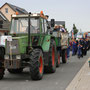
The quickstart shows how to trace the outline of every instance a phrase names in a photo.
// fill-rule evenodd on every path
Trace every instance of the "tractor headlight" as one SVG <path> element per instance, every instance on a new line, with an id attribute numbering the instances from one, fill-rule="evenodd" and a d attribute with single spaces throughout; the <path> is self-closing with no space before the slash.
<path id="1" fill-rule="evenodd" d="M 16 55 L 16 59 L 21 59 L 21 55 Z"/>
<path id="2" fill-rule="evenodd" d="M 5 55 L 4 57 L 5 59 L 9 59 L 9 55 Z"/>

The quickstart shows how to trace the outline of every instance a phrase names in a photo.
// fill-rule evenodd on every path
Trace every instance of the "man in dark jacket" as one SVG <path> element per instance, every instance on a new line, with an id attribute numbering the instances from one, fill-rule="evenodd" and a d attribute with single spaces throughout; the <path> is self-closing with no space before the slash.
<path id="1" fill-rule="evenodd" d="M 83 46 L 84 48 L 84 41 L 81 37 L 80 42 L 81 47 L 82 45 L 81 52 L 82 52 L 81 57 L 83 57 L 84 51 Z"/>
<path id="2" fill-rule="evenodd" d="M 84 38 L 84 43 L 83 48 L 84 52 L 82 53 L 85 55 L 87 55 L 88 43 L 89 42 L 85 39 Z"/>

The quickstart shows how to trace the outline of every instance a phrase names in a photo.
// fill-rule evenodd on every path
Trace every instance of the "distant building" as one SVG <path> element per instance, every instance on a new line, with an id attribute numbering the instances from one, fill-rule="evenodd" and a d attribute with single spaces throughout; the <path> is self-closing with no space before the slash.
<path id="1" fill-rule="evenodd" d="M 6 3 L 2 6 L 1 6 L 0 10 L 10 22 L 11 20 L 11 15 L 16 13 L 17 11 L 19 15 L 20 14 L 27 14 L 28 12 L 24 9 L 14 5 L 7 3 Z"/>
<path id="2" fill-rule="evenodd" d="M 55 21 L 55 25 L 61 25 L 65 26 L 65 21 Z M 50 20 L 49 23 L 50 25 Z"/>
<path id="3" fill-rule="evenodd" d="M 11 19 L 11 15 L 18 13 L 19 14 L 27 14 L 28 12 L 24 9 L 14 5 L 7 3 L 5 3 L 5 4 L 1 6 L 0 11 L 0 34 L 4 33 L 3 34 L 5 33 L 3 32 L 9 32 L 10 23 Z"/>
<path id="4" fill-rule="evenodd" d="M 58 25 L 63 25 L 64 26 L 65 25 L 65 21 L 55 21 L 55 24 Z"/>

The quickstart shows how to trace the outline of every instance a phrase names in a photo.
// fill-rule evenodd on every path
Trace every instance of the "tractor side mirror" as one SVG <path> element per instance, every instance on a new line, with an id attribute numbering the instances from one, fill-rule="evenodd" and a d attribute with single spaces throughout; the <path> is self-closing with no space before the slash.
<path id="1" fill-rule="evenodd" d="M 55 25 L 55 19 L 51 19 L 51 27 L 54 27 Z"/>

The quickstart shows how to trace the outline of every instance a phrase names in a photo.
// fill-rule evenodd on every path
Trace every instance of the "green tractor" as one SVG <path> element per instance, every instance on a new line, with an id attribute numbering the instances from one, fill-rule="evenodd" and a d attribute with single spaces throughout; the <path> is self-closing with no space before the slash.
<path id="1" fill-rule="evenodd" d="M 0 59 L 0 79 L 2 79 L 3 78 L 5 69 L 6 69 L 11 73 L 20 73 L 22 72 L 24 68 L 29 67 L 30 69 L 30 73 L 31 79 L 35 80 L 39 80 L 42 79 L 44 71 L 44 70 L 48 72 L 53 73 L 56 71 L 56 67 L 57 57 L 59 57 L 57 53 L 55 38 L 54 36 L 50 34 L 50 27 L 47 20 L 47 16 L 45 16 L 41 13 L 37 14 L 28 13 L 30 14 L 24 15 L 12 15 L 11 25 L 10 36 L 7 38 L 5 48 L 5 55 L 4 52 L 0 52 L 0 55 L 2 55 L 2 59 Z M 54 26 L 54 22 L 52 19 L 51 26 L 55 27 Z"/>
<path id="2" fill-rule="evenodd" d="M 65 39 L 63 36 L 63 35 L 67 36 L 66 35 L 65 33 L 57 32 L 52 32 L 55 22 L 53 18 L 51 21 L 51 25 L 49 25 L 47 20 L 47 16 L 43 16 L 45 15 L 42 13 L 36 13 L 34 14 L 30 13 L 26 15 L 12 15 L 11 25 L 10 36 L 9 35 L 6 41 L 5 47 L 5 51 L 0 51 L 0 56 L 3 58 L 0 58 L 0 79 L 2 79 L 4 75 L 5 69 L 6 69 L 11 73 L 20 73 L 22 72 L 24 68 L 29 67 L 30 71 L 30 75 L 32 80 L 38 80 L 42 79 L 44 71 L 46 72 L 53 73 L 56 71 L 56 67 L 59 67 L 60 63 L 60 56 L 61 54 L 63 63 L 66 63 L 66 51 L 67 47 Z M 65 43 L 64 44 L 61 42 L 65 41 Z"/>

